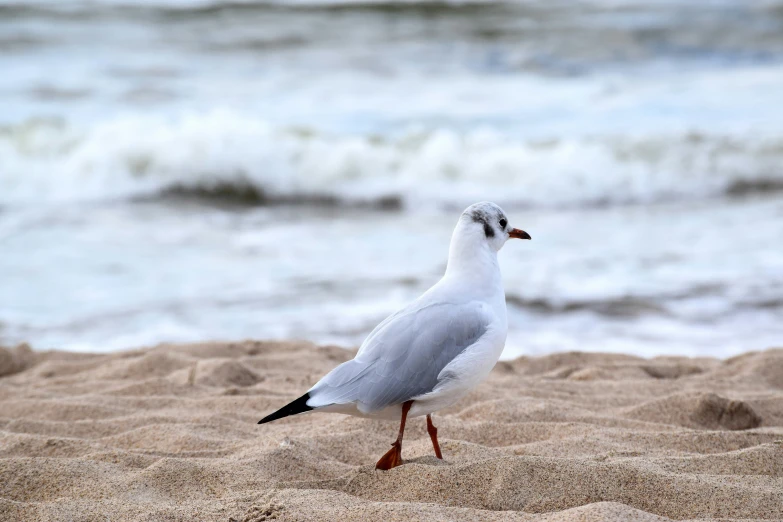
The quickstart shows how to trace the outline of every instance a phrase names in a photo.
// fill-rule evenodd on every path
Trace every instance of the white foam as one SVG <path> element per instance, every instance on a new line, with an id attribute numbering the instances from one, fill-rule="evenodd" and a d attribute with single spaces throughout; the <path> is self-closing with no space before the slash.
<path id="1" fill-rule="evenodd" d="M 321 134 L 313 130 L 278 128 L 252 117 L 224 110 L 172 119 L 145 117 L 120 117 L 82 129 L 38 121 L 13 127 L 0 134 L 0 204 L 10 205 L 76 201 L 98 201 L 154 195 L 170 189 L 207 190 L 219 187 L 252 188 L 272 198 L 330 197 L 343 202 L 364 202 L 392 196 L 411 206 L 424 201 L 456 206 L 483 198 L 514 204 L 537 206 L 570 206 L 716 197 L 738 183 L 783 182 L 783 135 L 655 135 L 630 138 L 607 136 L 533 141 L 485 128 L 461 133 L 453 130 L 411 131 L 382 139 L 363 136 Z"/>

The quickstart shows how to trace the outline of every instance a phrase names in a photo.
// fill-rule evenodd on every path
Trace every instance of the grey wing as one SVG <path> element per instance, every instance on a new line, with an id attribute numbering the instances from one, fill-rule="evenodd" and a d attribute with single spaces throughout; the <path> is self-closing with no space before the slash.
<path id="1" fill-rule="evenodd" d="M 442 303 L 409 310 L 404 310 L 385 321 L 366 340 L 355 359 L 337 367 L 314 386 L 309 393 L 313 399 L 309 404 L 315 407 L 337 404 L 358 403 L 360 410 L 366 413 L 381 410 L 388 406 L 398 404 L 430 392 L 443 380 L 450 377 L 441 374 L 442 370 L 461 353 L 476 342 L 487 331 L 490 321 L 489 314 L 481 303 L 473 302 L 461 304 Z"/>

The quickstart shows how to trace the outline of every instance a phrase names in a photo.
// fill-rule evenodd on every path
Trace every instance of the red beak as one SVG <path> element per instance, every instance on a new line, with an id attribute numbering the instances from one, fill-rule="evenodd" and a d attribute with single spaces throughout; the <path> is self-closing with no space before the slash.
<path id="1" fill-rule="evenodd" d="M 532 239 L 530 235 L 526 232 L 522 230 L 514 228 L 509 232 L 509 237 L 511 238 L 524 239 L 530 240 Z"/>

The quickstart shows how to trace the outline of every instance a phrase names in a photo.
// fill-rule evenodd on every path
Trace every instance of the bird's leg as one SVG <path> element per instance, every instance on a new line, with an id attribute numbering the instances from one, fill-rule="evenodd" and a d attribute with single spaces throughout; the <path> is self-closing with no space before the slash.
<path id="1" fill-rule="evenodd" d="M 402 411 L 400 427 L 398 436 L 391 449 L 385 454 L 381 458 L 376 464 L 376 469 L 388 470 L 402 464 L 401 448 L 407 415 L 414 401 L 407 401 L 402 404 Z"/>
<path id="2" fill-rule="evenodd" d="M 437 458 L 443 460 L 437 437 L 437 429 L 432 422 L 431 415 L 428 414 L 426 417 L 427 425 L 427 429 L 431 439 L 435 453 Z"/>

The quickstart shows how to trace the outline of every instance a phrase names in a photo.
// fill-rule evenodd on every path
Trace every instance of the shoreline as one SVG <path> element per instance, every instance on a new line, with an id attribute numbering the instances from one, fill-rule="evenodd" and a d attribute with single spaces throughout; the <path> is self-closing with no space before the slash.
<path id="1" fill-rule="evenodd" d="M 727 359 L 675 357 L 644 358 L 614 353 L 570 352 L 500 361 L 487 381 L 454 406 L 434 415 L 445 461 L 434 458 L 423 419 L 409 421 L 403 445 L 404 465 L 387 472 L 374 471 L 374 464 L 396 435 L 397 423 L 327 414 L 305 414 L 258 427 L 259 418 L 294 398 L 355 352 L 337 347 L 317 347 L 309 342 L 243 342 L 159 346 L 113 353 L 34 352 L 28 348 L 0 349 L 0 520 L 105 520 L 106 513 L 121 520 L 365 520 L 514 520 L 537 521 L 608 520 L 774 520 L 783 518 L 783 348 L 750 352 Z"/>

